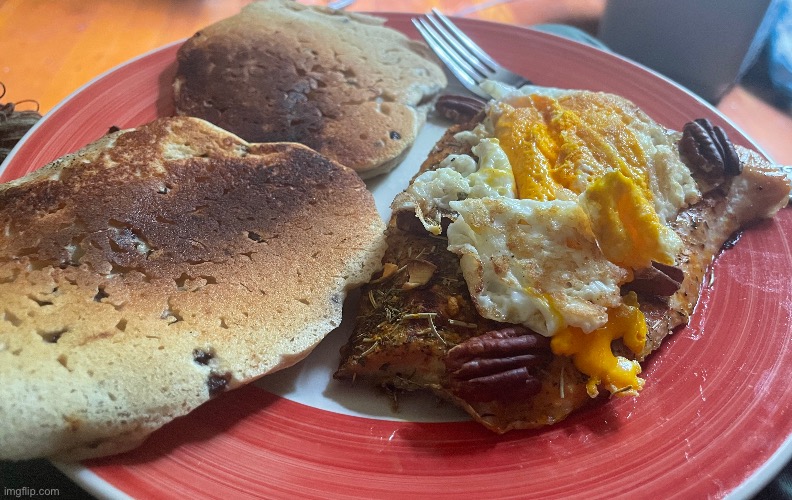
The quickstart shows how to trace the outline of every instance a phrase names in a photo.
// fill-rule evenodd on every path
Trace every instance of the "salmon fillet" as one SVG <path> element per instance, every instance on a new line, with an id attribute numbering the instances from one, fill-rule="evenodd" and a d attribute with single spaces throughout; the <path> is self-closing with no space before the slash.
<path id="1" fill-rule="evenodd" d="M 366 379 L 389 390 L 429 390 L 463 408 L 477 421 L 499 434 L 513 429 L 537 428 L 559 422 L 592 400 L 586 388 L 588 377 L 579 371 L 568 356 L 553 355 L 547 339 L 523 327 L 482 318 L 475 307 L 457 255 L 447 250 L 447 238 L 429 234 L 413 211 L 399 208 L 398 197 L 387 232 L 388 249 L 383 259 L 384 273 L 363 289 L 363 300 L 352 336 L 341 352 L 342 361 L 334 377 L 344 380 Z M 696 178 L 703 195 L 700 201 L 679 212 L 670 225 L 684 243 L 672 266 L 655 265 L 624 285 L 622 292 L 634 291 L 646 320 L 647 332 L 644 348 L 635 353 L 619 340 L 612 342 L 613 353 L 642 362 L 676 328 L 689 322 L 709 266 L 733 235 L 758 220 L 770 217 L 788 202 L 790 188 L 788 180 L 773 165 L 753 151 L 736 146 L 742 173 L 714 185 L 706 172 Z M 460 130 L 471 129 L 481 119 L 481 115 L 465 126 L 451 127 L 418 172 L 435 169 L 441 160 L 451 154 L 470 154 L 469 146 L 455 137 Z M 491 351 L 494 344 L 510 346 L 500 355 L 488 356 L 469 355 Z M 445 228 L 454 217 L 453 213 L 434 213 L 434 217 Z M 468 354 L 460 356 L 460 346 L 465 344 Z M 466 371 L 485 376 L 471 378 Z"/>

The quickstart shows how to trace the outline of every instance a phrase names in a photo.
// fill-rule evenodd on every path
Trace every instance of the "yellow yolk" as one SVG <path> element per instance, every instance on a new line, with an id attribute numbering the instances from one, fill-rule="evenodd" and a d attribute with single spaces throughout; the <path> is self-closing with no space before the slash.
<path id="1" fill-rule="evenodd" d="M 495 130 L 495 134 L 510 161 L 517 186 L 518 198 L 544 201 L 557 199 L 557 192 L 562 186 L 551 173 L 551 168 L 556 164 L 558 145 L 538 111 L 532 107 L 512 107 L 504 104 L 506 111 L 498 120 Z"/>
<path id="2" fill-rule="evenodd" d="M 581 203 L 589 218 L 600 248 L 610 261 L 625 268 L 642 268 L 651 265 L 651 260 L 673 265 L 676 237 L 659 218 L 652 203 L 653 196 L 649 187 L 646 159 L 637 138 L 628 127 L 622 110 L 605 102 L 582 101 L 573 97 L 556 99 L 539 94 L 519 98 L 510 105 L 503 104 L 495 125 L 495 134 L 511 163 L 517 187 L 518 197 L 544 201 L 573 198 L 583 194 Z"/>
<path id="3" fill-rule="evenodd" d="M 563 96 L 558 98 L 534 94 L 513 99 L 510 104 L 502 104 L 495 122 L 494 132 L 511 163 L 519 197 L 543 201 L 562 199 L 577 199 L 587 216 L 598 245 L 607 259 L 620 267 L 636 269 L 650 266 L 652 261 L 673 264 L 676 235 L 663 222 L 655 211 L 647 167 L 647 159 L 637 138 L 627 125 L 630 119 L 620 107 L 594 97 Z M 592 397 L 597 396 L 600 383 L 612 393 L 635 395 L 643 386 L 640 363 L 613 354 L 611 343 L 620 338 L 635 353 L 641 352 L 645 345 L 647 326 L 634 294 L 629 294 L 620 306 L 608 309 L 608 320 L 605 325 L 588 333 L 577 327 L 565 326 L 552 337 L 551 345 L 554 354 L 571 356 L 576 367 L 590 378 L 586 388 Z"/>
<path id="4" fill-rule="evenodd" d="M 672 230 L 663 224 L 650 202 L 636 185 L 619 171 L 613 171 L 605 174 L 590 184 L 580 200 L 591 222 L 592 229 L 601 249 L 608 260 L 622 267 L 636 269 L 650 266 L 652 261 L 673 265 L 674 256 L 665 243 L 676 238 Z"/>
<path id="5" fill-rule="evenodd" d="M 625 395 L 635 395 L 643 386 L 644 380 L 637 376 L 641 371 L 640 363 L 613 354 L 611 347 L 612 341 L 621 338 L 627 347 L 637 354 L 643 349 L 646 339 L 647 328 L 644 316 L 638 308 L 636 295 L 632 292 L 625 297 L 624 305 L 609 310 L 609 321 L 601 328 L 585 334 L 580 328 L 568 327 L 561 330 L 551 339 L 551 349 L 555 354 L 571 356 L 575 367 L 588 376 L 587 391 L 591 397 L 596 397 L 598 393 L 597 385 L 603 384 L 612 394 Z"/>
<path id="6" fill-rule="evenodd" d="M 581 194 L 590 183 L 608 172 L 619 171 L 639 188 L 647 199 L 653 199 L 648 183 L 647 162 L 638 139 L 626 125 L 623 111 L 617 106 L 606 107 L 608 103 L 587 101 L 573 96 L 556 99 L 536 94 L 517 99 L 511 104 L 502 104 L 495 125 L 495 134 L 511 162 L 520 197 L 544 201 L 565 197 L 564 191 L 568 190 L 577 195 Z"/>

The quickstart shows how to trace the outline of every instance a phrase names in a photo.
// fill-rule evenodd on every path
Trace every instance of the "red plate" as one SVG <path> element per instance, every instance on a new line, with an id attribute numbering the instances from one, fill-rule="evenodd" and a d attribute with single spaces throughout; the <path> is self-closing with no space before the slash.
<path id="1" fill-rule="evenodd" d="M 77 467 L 60 465 L 88 490 L 104 495 L 123 492 L 135 497 L 326 497 L 402 498 L 408 495 L 456 498 L 515 497 L 612 497 L 622 495 L 694 498 L 749 495 L 759 490 L 792 457 L 792 385 L 787 372 L 792 366 L 792 210 L 784 209 L 776 218 L 746 232 L 735 248 L 724 253 L 713 266 L 713 284 L 706 289 L 689 326 L 672 336 L 646 364 L 647 386 L 639 398 L 612 400 L 545 430 L 495 435 L 470 422 L 410 422 L 347 414 L 250 386 L 220 397 L 155 433 L 142 447 L 124 455 L 91 461 Z M 610 91 L 631 99 L 662 124 L 677 129 L 692 118 L 706 117 L 723 126 L 736 143 L 756 147 L 712 107 L 660 76 L 613 55 L 562 38 L 522 28 L 462 19 L 459 25 L 502 62 L 542 85 Z M 16 178 L 98 138 L 111 126 L 131 127 L 172 112 L 170 87 L 178 43 L 135 59 L 83 87 L 46 116 L 17 147 L 0 174 L 0 182 Z M 379 181 L 373 189 L 381 205 L 391 201 L 380 186 L 403 182 L 418 166 L 404 163 L 391 180 Z M 388 14 L 390 25 L 416 37 L 407 15 Z M 338 386 L 317 388 L 320 395 L 359 390 Z M 309 357 L 330 356 L 327 366 L 334 364 L 333 349 L 319 349 Z M 430 404 L 423 409 L 429 421 L 437 407 Z"/>

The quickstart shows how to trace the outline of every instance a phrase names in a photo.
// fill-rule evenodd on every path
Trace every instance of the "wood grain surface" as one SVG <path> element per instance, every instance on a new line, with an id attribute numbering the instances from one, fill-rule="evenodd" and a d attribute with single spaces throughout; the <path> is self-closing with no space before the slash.
<path id="1" fill-rule="evenodd" d="M 7 90 L 1 102 L 15 102 L 31 99 L 37 102 L 42 112 L 46 112 L 75 90 L 95 77 L 129 59 L 176 40 L 190 36 L 205 25 L 237 13 L 249 0 L 0 0 L 0 80 Z M 406 0 L 398 1 L 358 0 L 348 9 L 358 11 L 426 12 L 434 6 L 447 14 L 527 26 L 539 23 L 567 23 L 595 34 L 598 20 L 605 6 L 605 0 Z M 790 114 L 773 107 L 738 85 L 717 106 L 778 162 L 792 164 L 792 122 Z M 29 109 L 34 103 L 20 104 L 20 109 Z M 327 2 L 304 0 L 305 3 L 322 4 Z"/>

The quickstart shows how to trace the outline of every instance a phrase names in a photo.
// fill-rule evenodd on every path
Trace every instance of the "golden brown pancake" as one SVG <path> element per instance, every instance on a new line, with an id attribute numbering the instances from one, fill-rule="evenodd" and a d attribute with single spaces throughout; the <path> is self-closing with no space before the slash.
<path id="1" fill-rule="evenodd" d="M 120 452 L 135 447 L 154 430 L 217 395 L 302 360 L 325 335 L 340 324 L 344 299 L 349 290 L 365 282 L 381 263 L 383 224 L 369 192 L 355 172 L 297 143 L 251 144 L 204 121 L 185 117 L 160 119 L 136 129 L 116 132 L 21 179 L 0 186 L 0 379 L 0 459 L 24 459 L 43 456 L 74 460 Z"/>
<path id="2" fill-rule="evenodd" d="M 446 86 L 446 77 L 427 47 L 384 25 L 384 18 L 305 5 L 289 0 L 268 0 L 247 5 L 239 14 L 202 29 L 181 46 L 178 55 L 178 71 L 174 85 L 177 114 L 203 118 L 252 142 L 290 141 L 302 143 L 355 170 L 365 179 L 386 172 L 397 165 L 413 143 L 434 97 Z"/>

